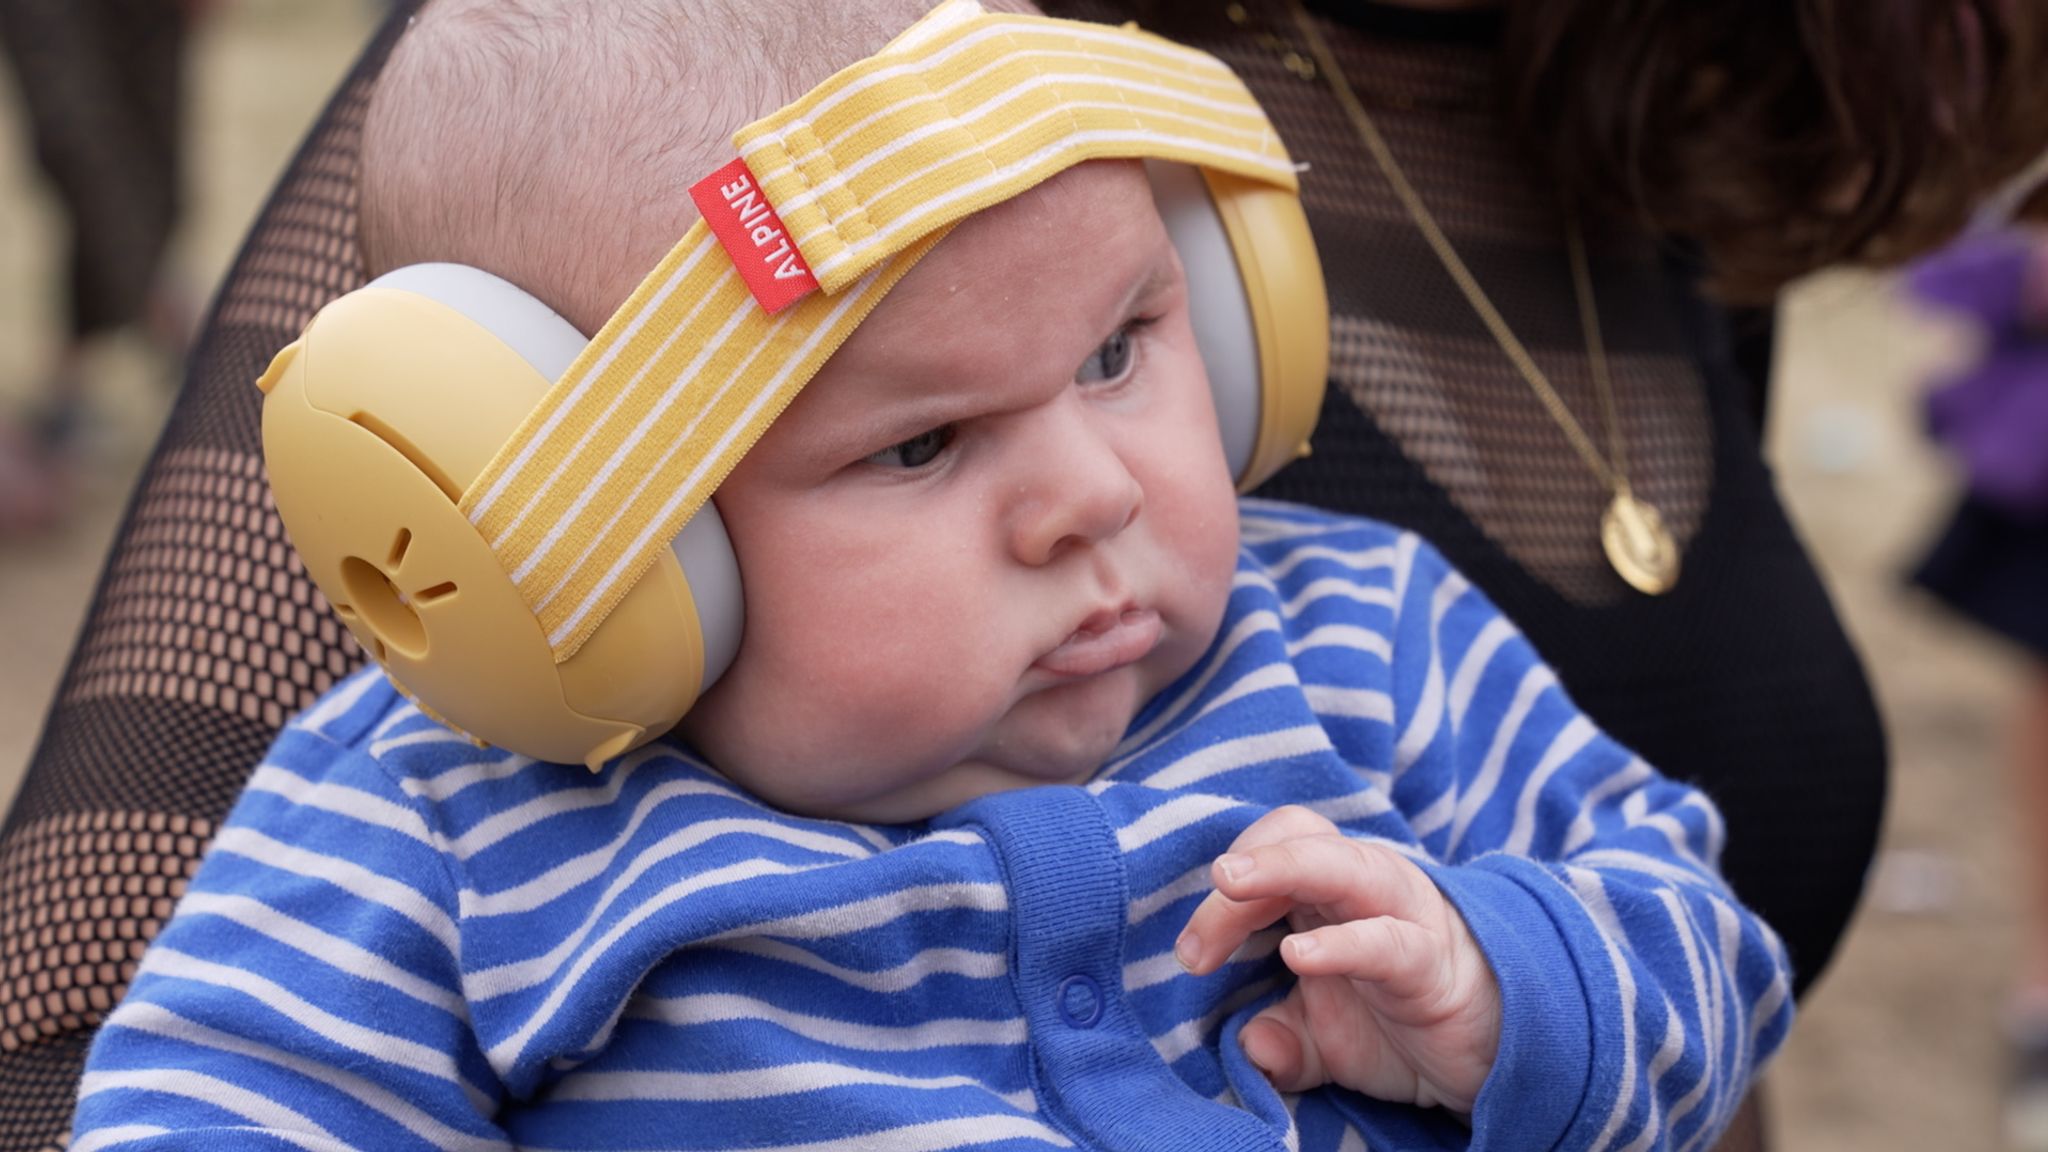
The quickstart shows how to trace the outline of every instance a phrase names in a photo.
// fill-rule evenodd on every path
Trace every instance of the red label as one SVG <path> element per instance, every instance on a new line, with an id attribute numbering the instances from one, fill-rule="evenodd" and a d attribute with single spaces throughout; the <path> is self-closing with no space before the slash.
<path id="1" fill-rule="evenodd" d="M 691 187 L 690 195 L 757 301 L 773 315 L 819 286 L 781 220 L 742 159 L 736 159 Z"/>

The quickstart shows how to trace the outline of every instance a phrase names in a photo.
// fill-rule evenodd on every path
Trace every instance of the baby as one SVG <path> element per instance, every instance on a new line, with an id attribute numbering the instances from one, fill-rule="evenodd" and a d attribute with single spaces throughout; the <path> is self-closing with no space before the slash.
<path id="1" fill-rule="evenodd" d="M 1176 257 L 1136 163 L 1093 161 L 967 219 L 908 273 L 742 461 L 715 496 L 744 575 L 746 630 L 737 660 L 671 737 L 590 772 L 475 748 L 419 713 L 374 669 L 340 684 L 281 734 L 99 1039 L 82 1083 L 74 1146 L 376 1148 L 1630 1148 L 1704 1146 L 1790 1023 L 1784 952 L 1715 875 L 1720 819 L 1700 794 L 1663 778 L 1593 728 L 1510 624 L 1415 537 L 1375 524 L 1234 497 Z M 529 288 L 585 331 L 596 331 L 689 222 L 687 185 L 722 163 L 729 133 L 871 51 L 918 16 L 921 3 L 435 0 L 395 50 L 365 127 L 362 238 L 374 271 L 429 259 L 471 263 Z"/>

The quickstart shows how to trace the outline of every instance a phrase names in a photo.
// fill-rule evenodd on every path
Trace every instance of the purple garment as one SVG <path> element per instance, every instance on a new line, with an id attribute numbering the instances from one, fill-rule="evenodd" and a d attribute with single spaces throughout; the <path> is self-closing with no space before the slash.
<path id="1" fill-rule="evenodd" d="M 1930 395 L 1927 407 L 1930 432 L 1960 456 L 1973 494 L 2026 518 L 2048 518 L 2048 234 L 2003 231 L 1961 241 L 1913 267 L 1906 282 L 1914 295 L 1935 309 L 1965 314 L 1984 325 L 1988 340 L 1984 358 Z"/>

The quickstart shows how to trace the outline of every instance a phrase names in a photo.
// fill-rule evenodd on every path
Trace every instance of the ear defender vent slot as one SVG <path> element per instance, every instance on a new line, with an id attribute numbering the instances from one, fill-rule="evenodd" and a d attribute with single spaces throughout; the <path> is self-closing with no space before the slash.
<path id="1" fill-rule="evenodd" d="M 454 582 L 444 582 L 420 591 L 411 598 L 415 605 L 428 605 L 455 595 L 458 589 Z"/>
<path id="2" fill-rule="evenodd" d="M 401 528 L 395 540 L 390 553 L 387 566 L 391 570 L 396 571 L 402 567 L 405 555 L 411 544 L 412 535 L 409 529 Z"/>
<path id="3" fill-rule="evenodd" d="M 459 503 L 462 493 L 460 487 L 421 450 L 398 432 L 369 412 L 359 411 L 349 417 L 350 421 L 376 437 L 404 457 L 446 495 L 452 503 Z"/>
<path id="4" fill-rule="evenodd" d="M 381 661 L 387 659 L 387 648 L 417 661 L 427 653 L 427 634 L 415 606 L 452 596 L 457 589 L 452 582 L 437 583 L 418 596 L 408 596 L 379 566 L 355 555 L 342 560 L 340 575 L 350 603 L 336 608 L 346 617 L 360 621 L 372 635 L 374 655 Z M 409 530 L 401 529 L 390 553 L 401 560 L 412 539 Z"/>

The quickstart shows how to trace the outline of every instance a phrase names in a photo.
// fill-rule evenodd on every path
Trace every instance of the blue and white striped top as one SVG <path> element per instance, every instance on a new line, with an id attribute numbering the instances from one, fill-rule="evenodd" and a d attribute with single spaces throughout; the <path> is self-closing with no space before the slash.
<path id="1" fill-rule="evenodd" d="M 281 734 L 96 1043 L 82 1082 L 74 1149 L 151 1148 L 958 1149 L 1689 1149 L 1707 1146 L 1791 1021 L 1787 960 L 1773 933 L 1736 903 L 1714 870 L 1723 828 L 1702 794 L 1665 779 L 1592 727 L 1509 622 L 1413 535 L 1284 505 L 1245 502 L 1241 561 L 1222 631 L 1197 667 L 1147 706 L 1093 784 L 994 794 L 920 826 L 872 827 L 793 817 L 762 806 L 675 744 L 651 745 L 594 774 L 475 748 L 425 718 L 374 671 L 343 682 Z M 1269 930 L 1209 977 L 1186 975 L 1170 949 L 1207 885 L 1207 865 L 1264 811 L 1296 802 L 1417 859 L 1461 910 L 1499 977 L 1504 1015 L 1499 1056 L 1467 1127 L 1455 1117 L 1333 1090 L 1277 1095 L 1240 1053 L 1234 1031 L 1288 986 Z"/>

